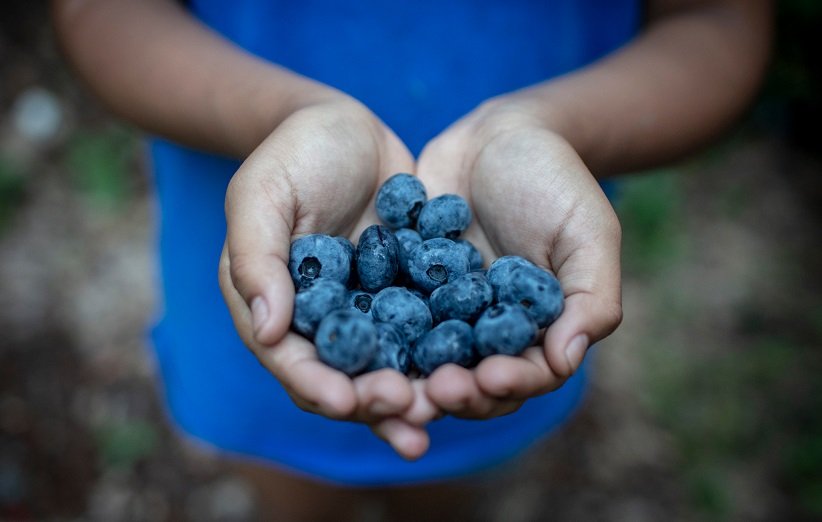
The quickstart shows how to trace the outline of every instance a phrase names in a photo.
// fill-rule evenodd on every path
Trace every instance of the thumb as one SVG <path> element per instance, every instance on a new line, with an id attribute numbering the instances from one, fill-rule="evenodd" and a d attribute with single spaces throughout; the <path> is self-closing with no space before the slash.
<path id="1" fill-rule="evenodd" d="M 546 331 L 544 343 L 546 359 L 556 375 L 567 377 L 574 373 L 581 364 L 587 350 L 591 344 L 611 334 L 618 326 L 622 319 L 620 263 L 620 233 L 618 221 L 614 219 L 595 239 L 576 246 L 571 254 L 557 267 L 557 275 L 565 293 L 565 309 L 558 319 Z"/>
<path id="2" fill-rule="evenodd" d="M 261 179 L 257 176 L 242 177 L 242 168 L 232 180 L 226 194 L 227 237 L 226 241 L 229 281 L 234 290 L 241 296 L 247 308 L 241 315 L 250 316 L 254 340 L 262 345 L 270 345 L 279 341 L 289 329 L 293 310 L 294 288 L 287 265 L 289 256 L 291 233 L 293 229 L 294 204 L 291 200 L 291 190 L 283 186 L 284 182 L 274 173 Z"/>

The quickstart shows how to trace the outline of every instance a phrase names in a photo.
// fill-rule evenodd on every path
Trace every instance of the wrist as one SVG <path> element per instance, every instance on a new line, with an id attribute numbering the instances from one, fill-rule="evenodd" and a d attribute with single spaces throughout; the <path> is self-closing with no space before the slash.
<path id="1" fill-rule="evenodd" d="M 524 89 L 489 99 L 479 106 L 477 110 L 487 126 L 502 128 L 521 127 L 525 126 L 544 130 L 568 138 L 574 134 L 571 116 L 566 109 L 553 102 L 546 86 L 541 85 Z"/>
<path id="2" fill-rule="evenodd" d="M 585 123 L 589 120 L 574 112 L 567 102 L 567 94 L 549 82 L 524 89 L 490 99 L 479 106 L 472 115 L 474 134 L 480 144 L 485 144 L 502 134 L 518 133 L 521 129 L 528 129 L 553 136 L 557 142 L 563 142 L 587 163 L 593 159 L 591 154 L 597 142 L 594 138 L 596 129 Z"/>
<path id="3" fill-rule="evenodd" d="M 349 99 L 346 95 L 328 86 L 279 67 L 268 65 L 266 71 L 248 80 L 241 90 L 227 90 L 229 97 L 222 106 L 223 110 L 225 128 L 234 130 L 231 148 L 236 156 L 243 158 L 249 154 L 283 122 L 296 112 L 312 106 Z"/>
<path id="4" fill-rule="evenodd" d="M 498 141 L 505 136 L 537 131 L 541 134 L 549 133 L 560 139 L 567 141 L 565 134 L 566 124 L 562 113 L 554 108 L 548 103 L 522 90 L 512 93 L 488 99 L 476 108 L 465 120 L 462 126 L 464 130 L 470 137 L 471 144 L 478 152 L 493 142 Z"/>

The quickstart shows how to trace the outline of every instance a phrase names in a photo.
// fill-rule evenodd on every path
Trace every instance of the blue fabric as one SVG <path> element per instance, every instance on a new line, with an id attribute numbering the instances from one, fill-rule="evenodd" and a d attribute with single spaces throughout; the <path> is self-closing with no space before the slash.
<path id="1" fill-rule="evenodd" d="M 158 200 L 163 307 L 153 338 L 171 417 L 185 432 L 224 451 L 256 457 L 298 472 L 337 482 L 359 485 L 407 483 L 456 477 L 488 468 L 517 454 L 568 418 L 582 397 L 585 377 L 582 371 L 557 392 L 528 401 L 516 414 L 481 422 L 445 418 L 431 424 L 432 445 L 428 454 L 418 462 L 408 464 L 361 425 L 327 420 L 298 410 L 275 380 L 262 369 L 237 336 L 217 286 L 216 269 L 225 233 L 223 206 L 226 186 L 239 163 L 154 139 L 151 149 Z M 347 92 L 375 111 L 416 154 L 430 138 L 487 98 L 555 76 L 587 64 L 623 44 L 637 31 L 639 1 L 496 1 L 488 0 L 363 2 L 238 0 L 193 0 L 189 7 L 203 22 L 251 52 Z"/>

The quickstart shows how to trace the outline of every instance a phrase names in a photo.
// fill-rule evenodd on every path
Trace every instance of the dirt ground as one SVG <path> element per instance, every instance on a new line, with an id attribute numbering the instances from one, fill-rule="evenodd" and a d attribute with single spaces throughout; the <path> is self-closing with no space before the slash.
<path id="1" fill-rule="evenodd" d="M 675 167 L 624 181 L 617 207 L 624 226 L 624 324 L 594 350 L 592 387 L 582 410 L 565 429 L 536 448 L 478 509 L 478 520 L 514 522 L 561 520 L 655 521 L 660 520 L 822 520 L 822 310 L 821 175 L 819 158 L 797 148 L 783 134 L 754 118 L 708 152 Z M 153 208 L 139 136 L 107 116 L 69 75 L 53 45 L 42 8 L 13 7 L 8 12 L 18 23 L 4 24 L 0 46 L 0 520 L 253 520 L 257 504 L 248 486 L 215 457 L 183 444 L 166 423 L 144 337 L 155 300 Z M 60 114 L 57 130 L 44 138 L 26 130 L 20 103 L 34 92 L 51 96 Z"/>

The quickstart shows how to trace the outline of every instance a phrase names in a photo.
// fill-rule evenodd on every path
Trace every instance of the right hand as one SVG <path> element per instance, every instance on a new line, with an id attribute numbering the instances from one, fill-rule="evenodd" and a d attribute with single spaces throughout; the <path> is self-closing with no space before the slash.
<path id="1" fill-rule="evenodd" d="M 420 386 L 395 370 L 372 372 L 353 379 L 319 361 L 313 343 L 290 331 L 295 289 L 287 267 L 292 239 L 310 233 L 348 236 L 355 244 L 361 231 L 378 220 L 374 208 L 375 193 L 384 180 L 396 172 L 414 172 L 414 159 L 398 138 L 375 116 L 357 101 L 341 96 L 299 109 L 278 126 L 243 163 L 230 182 L 226 196 L 227 235 L 220 263 L 219 283 L 240 337 L 257 358 L 280 382 L 298 407 L 330 418 L 364 422 L 401 455 L 412 460 L 424 454 L 430 442 L 424 425 L 438 414 Z"/>
<path id="2" fill-rule="evenodd" d="M 426 383 L 427 396 L 440 410 L 458 417 L 484 419 L 512 413 L 528 399 L 557 390 L 579 368 L 590 344 L 610 334 L 621 321 L 620 243 L 621 235 L 619 220 L 597 182 L 571 144 L 549 126 L 535 117 L 534 105 L 524 92 L 493 99 L 451 126 L 426 146 L 419 158 L 418 174 L 428 188 L 429 197 L 445 193 L 460 193 L 472 206 L 474 219 L 466 234 L 489 261 L 508 254 L 519 254 L 552 271 L 560 281 L 565 297 L 565 308 L 560 317 L 546 329 L 541 341 L 518 357 L 496 355 L 485 359 L 472 370 L 450 364 L 433 371 Z"/>

